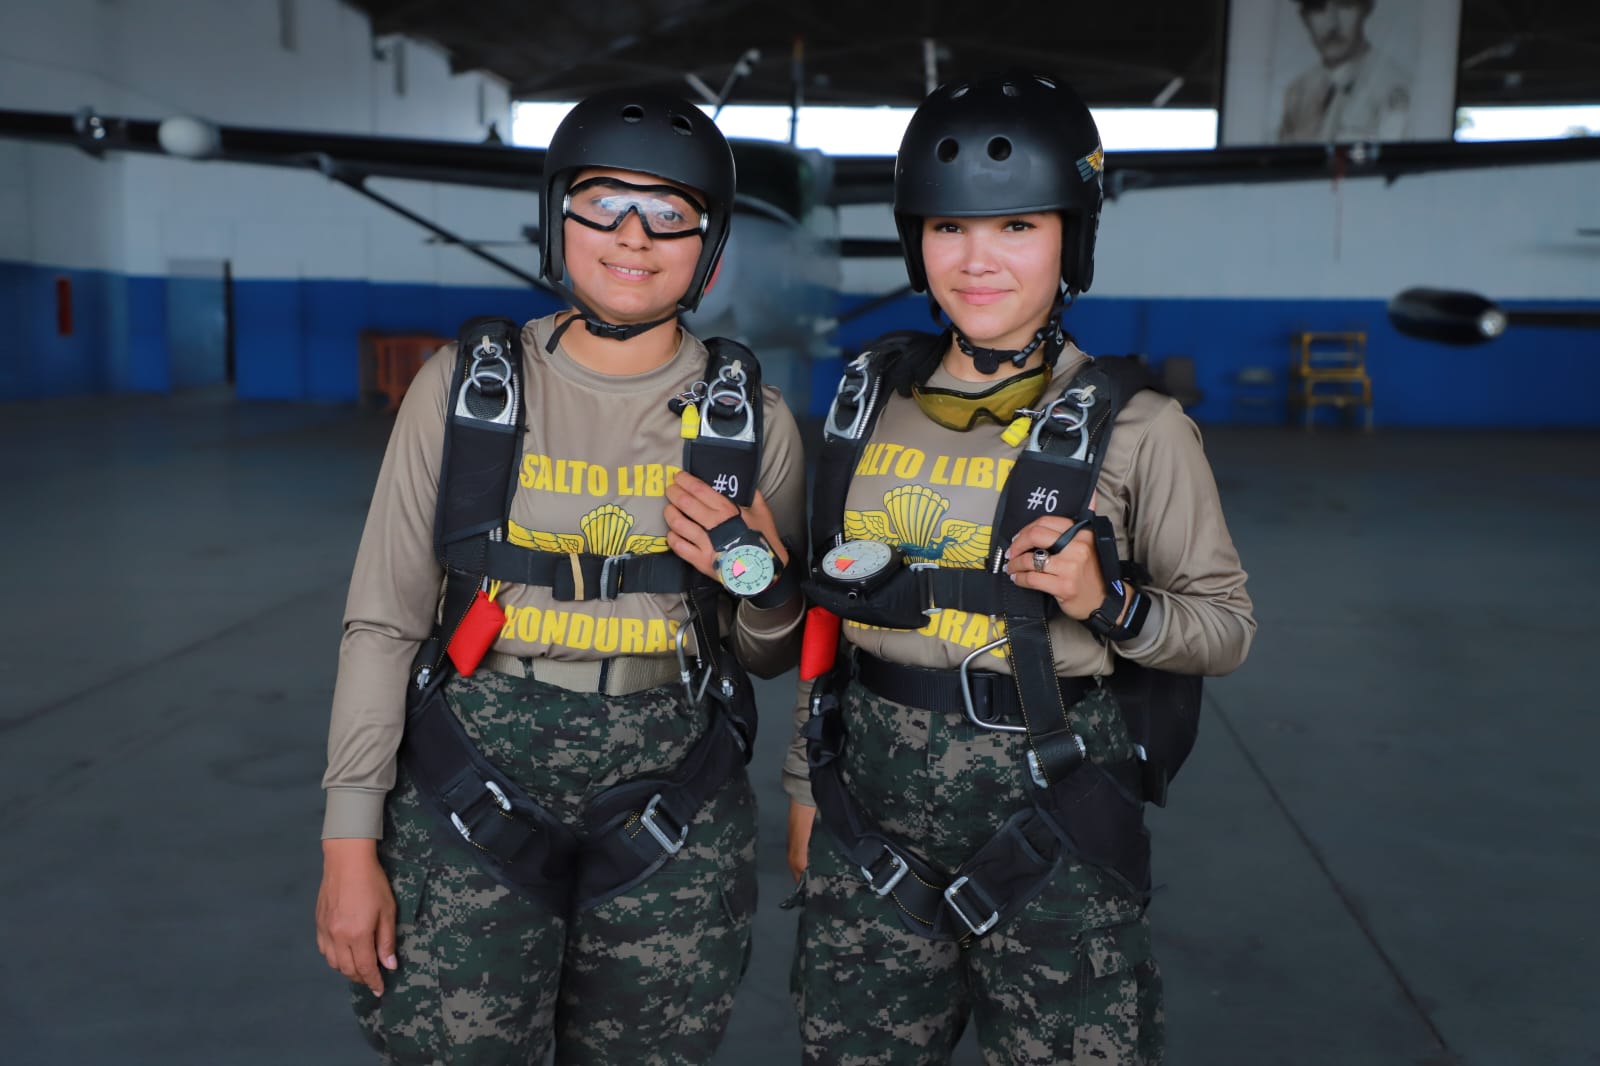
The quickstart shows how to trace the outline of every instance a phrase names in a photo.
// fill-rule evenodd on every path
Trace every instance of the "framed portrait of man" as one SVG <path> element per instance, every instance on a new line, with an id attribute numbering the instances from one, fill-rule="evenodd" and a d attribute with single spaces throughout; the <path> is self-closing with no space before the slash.
<path id="1" fill-rule="evenodd" d="M 1219 142 L 1224 145 L 1341 143 L 1452 139 L 1454 131 L 1461 0 L 1230 0 Z"/>

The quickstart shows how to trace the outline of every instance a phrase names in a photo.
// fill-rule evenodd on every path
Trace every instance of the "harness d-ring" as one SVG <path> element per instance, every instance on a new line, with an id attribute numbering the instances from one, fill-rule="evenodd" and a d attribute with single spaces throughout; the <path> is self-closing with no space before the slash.
<path id="1" fill-rule="evenodd" d="M 492 341 L 486 334 L 472 352 L 472 362 L 467 374 L 468 380 L 475 389 L 487 395 L 496 395 L 504 391 L 512 378 L 512 368 L 502 346 Z"/>
<path id="2" fill-rule="evenodd" d="M 1006 725 L 981 719 L 976 712 L 971 689 L 970 665 L 978 656 L 995 649 L 1008 642 L 1010 636 L 1003 636 L 971 652 L 963 660 L 959 669 L 959 675 L 966 716 L 974 725 L 986 730 L 1005 733 L 1027 733 L 1027 726 Z"/>
<path id="3" fill-rule="evenodd" d="M 747 377 L 736 362 L 732 365 L 721 368 L 716 379 L 708 385 L 703 401 L 700 436 L 726 440 L 754 441 L 754 415 L 746 388 Z M 743 416 L 743 424 L 732 433 L 721 432 L 711 417 L 714 414 L 721 417 Z"/>

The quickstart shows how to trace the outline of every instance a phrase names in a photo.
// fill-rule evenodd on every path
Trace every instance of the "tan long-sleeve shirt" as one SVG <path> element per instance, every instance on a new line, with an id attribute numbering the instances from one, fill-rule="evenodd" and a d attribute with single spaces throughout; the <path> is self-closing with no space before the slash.
<path id="1" fill-rule="evenodd" d="M 329 732 L 324 837 L 381 837 L 383 799 L 395 781 L 395 761 L 404 721 L 404 689 L 411 660 L 436 620 L 444 575 L 433 553 L 433 527 L 454 344 L 425 362 L 398 412 L 375 490 L 349 588 Z M 612 377 L 573 361 L 560 346 L 548 354 L 543 347 L 555 324 L 553 315 L 523 326 L 526 430 L 509 517 L 508 540 L 530 548 L 611 554 L 666 551 L 665 490 L 683 461 L 680 419 L 668 410 L 667 400 L 703 377 L 705 346 L 686 332 L 672 360 L 644 374 Z M 689 616 L 678 594 L 625 593 L 612 600 L 557 602 L 547 588 L 506 584 L 496 596 L 507 617 L 493 650 L 519 656 L 581 662 L 620 656 L 674 656 L 673 638 Z M 780 535 L 800 544 L 804 503 L 804 467 L 798 428 L 776 389 L 764 388 L 765 442 L 758 489 L 771 507 Z M 723 624 L 741 663 L 767 677 L 793 665 L 801 611 L 797 597 L 789 604 L 763 612 L 746 601 L 724 612 Z"/>
<path id="2" fill-rule="evenodd" d="M 1049 624 L 1057 676 L 1096 676 L 1114 673 L 1116 657 L 1175 672 L 1222 676 L 1243 662 L 1256 629 L 1244 573 L 1227 528 L 1214 479 L 1197 428 L 1173 399 L 1145 390 L 1131 397 L 1118 414 L 1099 476 L 1096 512 L 1112 520 L 1120 556 L 1140 562 L 1150 571 L 1150 611 L 1141 634 L 1113 647 L 1099 643 L 1083 624 L 1058 613 Z M 942 566 L 981 567 L 988 552 L 996 506 L 1018 450 L 1001 439 L 1003 428 L 986 422 L 966 432 L 947 429 L 925 417 L 913 398 L 890 394 L 852 477 L 843 520 L 847 537 L 868 537 L 913 546 Z M 946 608 L 919 630 L 882 629 L 845 621 L 844 639 L 881 659 L 915 666 L 955 670 L 966 656 L 1003 635 L 995 618 Z M 785 785 L 791 796 L 810 803 L 803 744 L 796 738 L 785 764 Z M 1070 345 L 1061 356 L 1045 395 L 1057 397 L 1088 357 Z M 987 386 L 958 380 L 940 368 L 928 385 L 970 393 Z M 1010 673 L 1003 645 L 977 660 L 974 668 Z M 797 729 L 808 713 L 809 685 L 802 684 L 795 711 Z"/>

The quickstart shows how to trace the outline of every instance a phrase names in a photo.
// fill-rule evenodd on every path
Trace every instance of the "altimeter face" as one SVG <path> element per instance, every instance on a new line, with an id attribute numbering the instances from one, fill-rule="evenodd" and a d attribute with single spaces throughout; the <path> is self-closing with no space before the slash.
<path id="1" fill-rule="evenodd" d="M 885 571 L 893 561 L 894 551 L 889 545 L 879 541 L 862 539 L 848 541 L 832 549 L 824 555 L 820 565 L 821 574 L 829 579 L 846 584 L 859 584 L 869 581 Z"/>
<path id="2" fill-rule="evenodd" d="M 724 550 L 718 555 L 717 564 L 718 572 L 724 586 L 734 595 L 746 598 L 760 594 L 772 585 L 776 579 L 775 559 L 765 546 L 754 544 L 739 544 Z"/>

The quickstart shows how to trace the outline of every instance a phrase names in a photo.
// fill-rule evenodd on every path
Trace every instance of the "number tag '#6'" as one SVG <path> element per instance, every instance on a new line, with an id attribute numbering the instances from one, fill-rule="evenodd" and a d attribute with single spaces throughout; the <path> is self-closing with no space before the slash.
<path id="1" fill-rule="evenodd" d="M 1027 510 L 1032 511 L 1042 510 L 1046 513 L 1053 514 L 1057 511 L 1059 504 L 1059 492 L 1055 489 L 1050 489 L 1040 486 L 1031 491 L 1027 497 L 1026 506 Z"/>

